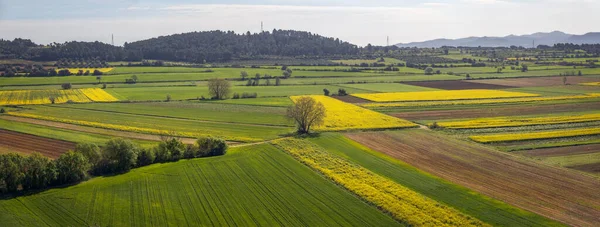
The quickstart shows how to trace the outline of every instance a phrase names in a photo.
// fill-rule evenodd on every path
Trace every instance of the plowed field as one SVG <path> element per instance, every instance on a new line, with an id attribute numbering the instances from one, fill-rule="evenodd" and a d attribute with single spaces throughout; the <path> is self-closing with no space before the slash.
<path id="1" fill-rule="evenodd" d="M 48 157 L 53 158 L 57 158 L 61 154 L 73 149 L 75 148 L 75 144 L 71 142 L 64 141 L 41 137 L 33 135 L 21 133 L 0 129 L 0 147 L 3 147 L 3 150 L 11 150 L 16 152 L 25 153 L 29 153 L 38 152 Z"/>

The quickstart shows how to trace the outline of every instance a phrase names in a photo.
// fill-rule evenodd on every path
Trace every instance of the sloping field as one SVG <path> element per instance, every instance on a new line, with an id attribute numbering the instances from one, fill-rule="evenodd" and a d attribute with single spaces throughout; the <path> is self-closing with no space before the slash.
<path id="1" fill-rule="evenodd" d="M 600 113 L 591 113 L 589 114 L 567 115 L 536 117 L 504 117 L 484 118 L 480 118 L 460 121 L 440 122 L 437 124 L 441 127 L 453 129 L 465 129 L 488 128 L 505 127 L 528 126 L 536 125 L 557 124 L 575 123 L 584 122 L 600 121 Z"/>
<path id="2" fill-rule="evenodd" d="M 404 84 L 423 87 L 439 89 L 446 90 L 455 90 L 476 89 L 499 89 L 514 88 L 511 86 L 497 85 L 493 84 L 475 83 L 471 83 L 467 81 L 463 80 L 458 80 L 456 81 L 423 81 L 405 82 L 401 82 Z"/>
<path id="3" fill-rule="evenodd" d="M 132 170 L 128 173 L 111 177 L 99 177 L 70 187 L 45 191 L 37 194 L 10 199 L 0 200 L 0 222 L 4 226 L 400 226 L 393 219 L 333 184 L 272 146 L 264 144 L 231 149 L 225 156 L 185 160 L 174 163 L 158 164 Z"/>
<path id="4" fill-rule="evenodd" d="M 37 136 L 29 134 L 22 133 L 1 129 L 0 130 L 0 146 L 5 150 L 28 154 L 30 153 L 37 152 L 48 157 L 53 158 L 57 158 L 61 154 L 75 148 L 75 143 L 42 137 Z"/>
<path id="5" fill-rule="evenodd" d="M 376 102 L 414 101 L 429 101 L 452 100 L 488 99 L 508 98 L 523 97 L 529 97 L 540 96 L 536 94 L 518 92 L 514 92 L 495 90 L 453 90 L 451 91 L 435 91 L 413 92 L 382 93 L 364 94 L 351 94 L 354 96 Z"/>
<path id="6" fill-rule="evenodd" d="M 583 103 L 570 103 L 546 105 L 527 105 L 509 106 L 477 108 L 450 110 L 442 110 L 420 111 L 389 113 L 387 114 L 400 118 L 410 120 L 435 120 L 450 119 L 467 118 L 490 117 L 528 115 L 551 113 L 559 113 L 583 111 L 600 110 L 600 103 L 596 102 L 587 102 Z"/>
<path id="7" fill-rule="evenodd" d="M 359 129 L 384 129 L 401 128 L 414 127 L 417 125 L 408 121 L 393 117 L 373 111 L 329 97 L 320 95 L 314 95 L 312 96 L 308 96 L 323 104 L 326 109 L 326 115 L 324 120 L 324 124 L 316 128 L 316 130 L 333 131 Z M 302 96 L 292 96 L 291 99 L 294 100 Z"/>
<path id="8" fill-rule="evenodd" d="M 499 79 L 479 80 L 472 80 L 466 81 L 471 83 L 488 84 L 494 85 L 516 87 L 533 87 L 554 86 L 558 86 L 563 85 L 563 77 L 554 76 L 556 77 L 547 77 L 525 78 Z M 575 76 L 567 76 L 567 83 L 572 84 L 576 84 L 588 82 L 597 82 L 599 79 L 599 77 Z"/>
<path id="9" fill-rule="evenodd" d="M 4 91 L 0 91 L 0 105 L 18 105 L 41 104 L 52 104 L 50 97 L 55 98 L 55 103 L 65 103 L 69 101 L 80 103 L 91 102 L 91 101 L 106 102 L 117 101 L 119 100 L 107 93 L 103 89 L 97 88 L 87 88 L 83 89 L 55 90 L 24 90 Z"/>
<path id="10" fill-rule="evenodd" d="M 496 151 L 482 146 L 449 138 L 424 130 L 407 130 L 392 132 L 376 132 L 349 134 L 348 137 L 370 148 L 405 162 L 420 169 L 483 194 L 503 201 L 507 203 L 574 226 L 600 226 L 600 194 L 598 190 L 600 183 L 596 178 L 561 169 L 538 164 L 534 162 L 521 160 L 514 156 Z"/>

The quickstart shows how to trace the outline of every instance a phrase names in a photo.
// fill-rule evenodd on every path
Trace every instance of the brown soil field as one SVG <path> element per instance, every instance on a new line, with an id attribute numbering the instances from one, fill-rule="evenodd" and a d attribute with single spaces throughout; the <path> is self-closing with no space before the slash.
<path id="1" fill-rule="evenodd" d="M 424 130 L 415 129 L 399 131 L 375 132 L 346 134 L 348 137 L 374 150 L 381 152 L 411 165 L 424 171 L 475 191 L 515 206 L 573 226 L 600 226 L 600 182 L 597 178 L 561 168 L 536 163 L 514 155 L 500 152 L 477 144 L 461 141 L 438 134 Z"/>
<path id="2" fill-rule="evenodd" d="M 424 87 L 426 87 L 446 90 L 453 90 L 474 89 L 498 89 L 515 88 L 510 86 L 491 84 L 477 83 L 470 83 L 465 80 L 455 80 L 453 81 L 426 81 L 404 82 L 401 83 L 405 84 Z"/>
<path id="3" fill-rule="evenodd" d="M 329 96 L 331 97 L 339 100 L 344 102 L 351 103 L 369 103 L 373 102 L 365 99 L 364 99 L 356 97 L 349 95 L 345 95 L 347 96 Z"/>
<path id="4" fill-rule="evenodd" d="M 600 163 L 592 163 L 588 164 L 573 166 L 568 166 L 567 168 L 575 169 L 578 170 L 590 173 L 600 173 Z"/>
<path id="5" fill-rule="evenodd" d="M 570 155 L 584 154 L 595 153 L 600 152 L 600 144 L 592 144 L 588 145 L 570 146 L 565 147 L 547 148 L 521 151 L 517 152 L 526 156 L 531 157 L 552 157 Z"/>
<path id="6" fill-rule="evenodd" d="M 0 129 L 0 147 L 4 148 L 1 150 L 10 150 L 21 153 L 30 154 L 28 153 L 38 152 L 45 156 L 52 158 L 57 158 L 61 154 L 66 152 L 75 148 L 75 143 L 59 140 L 52 139 L 28 134 L 11 131 Z"/>
<path id="7" fill-rule="evenodd" d="M 574 103 L 545 105 L 523 105 L 513 106 L 491 107 L 456 110 L 443 110 L 423 111 L 413 112 L 387 113 L 390 115 L 400 118 L 410 120 L 438 120 L 447 119 L 470 118 L 493 117 L 527 115 L 551 113 L 559 113 L 579 111 L 583 111 L 600 110 L 600 102 L 587 102 L 585 103 Z"/>
<path id="8" fill-rule="evenodd" d="M 483 84 L 504 86 L 515 87 L 529 87 L 552 86 L 559 86 L 563 85 L 563 77 L 535 77 L 533 78 L 523 78 L 501 79 L 475 80 L 470 80 L 465 82 L 479 84 Z M 599 78 L 590 77 L 574 76 L 567 76 L 567 84 L 576 84 L 588 82 L 596 82 L 600 80 Z"/>
<path id="9" fill-rule="evenodd" d="M 34 119 L 29 118 L 25 118 L 10 116 L 1 116 L 0 118 L 2 119 L 21 122 L 40 125 L 70 130 L 91 133 L 104 135 L 134 139 L 154 141 L 161 141 L 161 137 L 157 135 L 153 135 L 138 133 L 113 130 L 82 126 L 63 123 L 57 122 Z M 194 144 L 196 141 L 196 139 L 188 138 L 180 138 L 184 143 L 189 144 Z"/>

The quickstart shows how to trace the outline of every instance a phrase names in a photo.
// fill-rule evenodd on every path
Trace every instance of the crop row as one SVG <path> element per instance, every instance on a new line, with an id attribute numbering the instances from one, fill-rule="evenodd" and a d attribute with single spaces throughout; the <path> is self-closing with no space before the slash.
<path id="1" fill-rule="evenodd" d="M 463 121 L 445 122 L 437 123 L 441 127 L 455 129 L 466 129 L 489 128 L 505 127 L 528 126 L 536 125 L 555 124 L 575 123 L 584 122 L 600 121 L 600 114 L 594 114 L 574 115 L 568 116 L 559 116 L 537 117 L 524 118 L 520 117 L 506 117 L 484 118 Z"/>
<path id="2" fill-rule="evenodd" d="M 600 97 L 600 94 L 596 93 L 591 93 L 593 94 L 581 95 L 562 96 L 544 97 L 538 97 L 516 98 L 492 99 L 468 100 L 446 101 L 413 102 L 384 103 L 368 103 L 362 104 L 363 107 L 372 108 L 399 107 L 407 107 L 430 106 L 457 105 L 471 105 L 488 104 L 511 103 L 535 102 L 552 101 L 562 100 L 583 99 L 595 98 Z"/>
<path id="3" fill-rule="evenodd" d="M 381 129 L 416 127 L 416 124 L 405 120 L 393 117 L 373 111 L 329 97 L 320 95 L 312 95 L 311 97 L 325 106 L 326 114 L 323 125 L 318 127 L 317 130 L 328 131 L 332 131 L 356 129 Z M 294 100 L 302 96 L 292 96 L 291 99 Z"/>
<path id="4" fill-rule="evenodd" d="M 474 89 L 472 90 L 454 90 L 430 91 L 408 92 L 378 93 L 352 94 L 353 96 L 376 102 L 414 101 L 426 101 L 449 100 L 458 100 L 481 99 L 513 98 L 516 97 L 529 97 L 540 96 L 537 94 L 496 90 Z"/>
<path id="5" fill-rule="evenodd" d="M 498 134 L 475 136 L 470 136 L 471 139 L 477 142 L 486 143 L 502 142 L 523 141 L 530 140 L 547 139 L 564 138 L 581 136 L 600 135 L 600 128 L 596 127 L 594 128 L 570 129 L 562 130 L 558 130 L 537 132 L 533 132 L 502 134 Z"/>
<path id="6" fill-rule="evenodd" d="M 131 132 L 159 135 L 166 135 L 184 137 L 191 138 L 195 138 L 209 136 L 213 136 L 210 134 L 205 134 L 193 132 L 172 131 L 156 129 L 121 125 L 111 124 L 96 122 L 77 120 L 58 118 L 18 112 L 10 112 L 6 113 L 13 116 L 29 118 L 51 121 L 92 127 Z M 232 141 L 249 142 L 255 142 L 260 141 L 260 139 L 254 138 L 232 136 L 228 136 L 223 138 L 224 139 Z"/>
<path id="7" fill-rule="evenodd" d="M 472 217 L 466 215 L 452 208 L 441 204 L 412 190 L 394 182 L 386 178 L 373 173 L 362 167 L 330 154 L 319 147 L 307 141 L 298 139 L 283 139 L 272 142 L 277 146 L 286 151 L 299 161 L 323 174 L 327 177 L 370 203 L 391 214 L 394 218 L 411 226 L 485 226 L 486 224 Z"/>

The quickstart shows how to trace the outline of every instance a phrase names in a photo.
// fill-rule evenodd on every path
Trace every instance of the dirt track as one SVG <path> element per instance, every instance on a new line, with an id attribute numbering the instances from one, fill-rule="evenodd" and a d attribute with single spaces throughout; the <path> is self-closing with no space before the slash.
<path id="1" fill-rule="evenodd" d="M 348 137 L 372 149 L 386 154 L 432 174 L 504 202 L 574 226 L 600 226 L 600 181 L 596 178 L 560 168 L 551 167 L 486 148 L 479 145 L 456 140 L 423 130 L 405 130 L 394 132 L 375 132 L 347 134 Z"/>
<path id="2" fill-rule="evenodd" d="M 410 120 L 439 120 L 446 119 L 469 118 L 491 117 L 506 116 L 512 116 L 534 114 L 561 113 L 566 112 L 583 111 L 600 110 L 600 102 L 587 102 L 585 103 L 575 103 L 546 105 L 529 105 L 509 106 L 497 107 L 475 108 L 456 110 L 443 110 L 423 111 L 413 112 L 389 113 L 389 115 L 400 118 Z"/>
<path id="3" fill-rule="evenodd" d="M 491 84 L 479 83 L 470 83 L 466 81 L 462 80 L 456 80 L 454 81 L 425 81 L 405 82 L 401 82 L 404 84 L 432 88 L 447 90 L 453 90 L 474 89 L 498 89 L 515 88 L 510 86 Z"/>
<path id="4" fill-rule="evenodd" d="M 59 140 L 52 139 L 43 137 L 11 131 L 0 129 L 0 147 L 3 147 L 2 151 L 3 150 L 13 151 L 21 153 L 29 154 L 34 152 L 38 152 L 48 157 L 53 158 L 57 158 L 61 154 L 66 152 L 75 148 L 75 143 Z"/>

